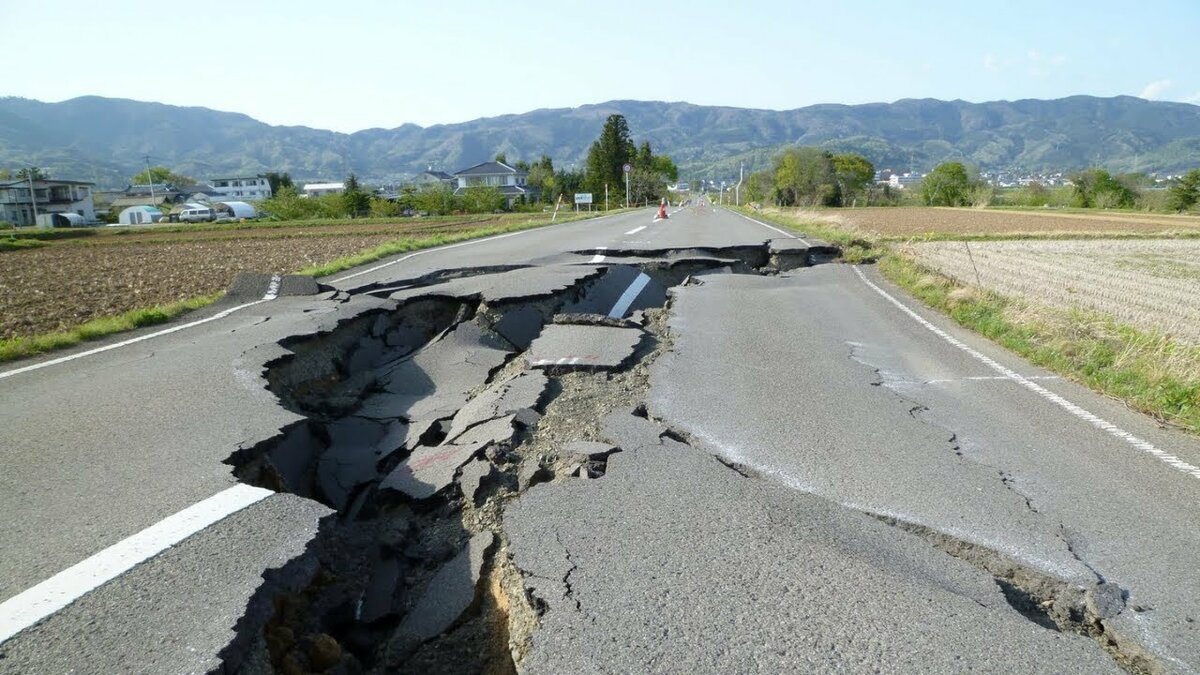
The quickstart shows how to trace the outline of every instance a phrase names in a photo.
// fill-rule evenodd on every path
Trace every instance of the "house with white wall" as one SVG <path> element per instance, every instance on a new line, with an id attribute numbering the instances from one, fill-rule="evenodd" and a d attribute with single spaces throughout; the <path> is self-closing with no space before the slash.
<path id="1" fill-rule="evenodd" d="M 492 161 L 481 163 L 454 173 L 457 184 L 454 196 L 462 196 L 467 189 L 474 187 L 495 187 L 506 198 L 509 208 L 523 196 L 529 201 L 535 201 L 538 197 L 538 191 L 525 185 L 529 173 L 500 162 Z"/>
<path id="2" fill-rule="evenodd" d="M 325 183 L 311 183 L 303 185 L 302 194 L 306 197 L 320 197 L 329 194 L 340 194 L 345 192 L 345 182 L 327 182 Z"/>
<path id="3" fill-rule="evenodd" d="M 207 181 L 218 194 L 217 201 L 233 200 L 240 201 L 254 201 L 272 198 L 272 190 L 269 181 L 265 178 L 256 176 L 254 177 L 242 177 L 212 178 Z"/>
<path id="4" fill-rule="evenodd" d="M 94 183 L 75 181 L 46 179 L 30 181 L 29 180 L 0 181 L 0 220 L 20 226 L 31 226 L 37 224 L 36 217 L 51 214 L 76 214 L 86 223 L 96 222 L 93 198 Z"/>

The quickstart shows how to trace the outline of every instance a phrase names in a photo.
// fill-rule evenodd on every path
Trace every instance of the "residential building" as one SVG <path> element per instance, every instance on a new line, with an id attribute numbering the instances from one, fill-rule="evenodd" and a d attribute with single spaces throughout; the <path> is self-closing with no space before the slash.
<path id="1" fill-rule="evenodd" d="M 96 221 L 93 198 L 94 183 L 63 180 L 33 180 L 32 185 L 32 199 L 30 181 L 26 180 L 0 181 L 0 220 L 23 226 L 35 225 L 35 204 L 37 217 L 52 214 L 77 214 L 88 224 Z M 44 217 L 42 223 L 50 222 Z"/>
<path id="2" fill-rule="evenodd" d="M 313 183 L 305 184 L 302 191 L 304 197 L 318 197 L 330 194 L 340 194 L 345 192 L 345 182 L 327 182 L 325 183 Z"/>
<path id="3" fill-rule="evenodd" d="M 416 175 L 410 183 L 419 188 L 441 185 L 449 187 L 452 189 L 458 186 L 457 180 L 454 175 L 439 170 L 435 170 L 431 167 L 425 171 Z"/>
<path id="4" fill-rule="evenodd" d="M 270 183 L 265 177 L 250 177 L 212 178 L 209 183 L 219 195 L 217 200 L 231 200 L 244 201 L 269 199 L 272 195 Z"/>
<path id="5" fill-rule="evenodd" d="M 538 190 L 525 186 L 528 173 L 500 162 L 492 161 L 482 163 L 457 172 L 454 176 L 458 183 L 454 194 L 459 197 L 468 189 L 474 187 L 495 187 L 506 198 L 509 208 L 523 196 L 528 201 L 535 201 L 538 197 Z"/>

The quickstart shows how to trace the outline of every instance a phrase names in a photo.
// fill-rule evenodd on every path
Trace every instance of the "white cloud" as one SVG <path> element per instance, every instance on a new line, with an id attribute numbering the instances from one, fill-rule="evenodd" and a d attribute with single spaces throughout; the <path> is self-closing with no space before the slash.
<path id="1" fill-rule="evenodd" d="M 1140 94 L 1141 98 L 1153 100 L 1159 98 L 1172 84 L 1171 80 L 1165 79 L 1151 82 L 1144 87 Z"/>
<path id="2" fill-rule="evenodd" d="M 1028 59 L 1031 61 L 1038 61 L 1041 57 L 1040 52 L 1036 49 L 1029 49 L 1027 53 Z"/>
<path id="3" fill-rule="evenodd" d="M 1055 55 L 1051 60 L 1051 64 L 1055 66 L 1060 66 L 1064 65 L 1067 61 L 1067 56 L 1059 54 L 1061 55 Z"/>
<path id="4" fill-rule="evenodd" d="M 989 53 L 984 56 L 983 63 L 984 69 L 995 72 L 1001 70 L 1001 64 L 999 59 L 994 55 Z"/>

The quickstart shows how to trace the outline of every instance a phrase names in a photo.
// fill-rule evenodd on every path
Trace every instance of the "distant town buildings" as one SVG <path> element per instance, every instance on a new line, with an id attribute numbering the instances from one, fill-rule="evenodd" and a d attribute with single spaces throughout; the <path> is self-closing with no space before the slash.
<path id="1" fill-rule="evenodd" d="M 302 189 L 302 193 L 304 197 L 314 198 L 330 194 L 340 194 L 345 192 L 345 182 L 322 182 L 320 183 L 309 183 L 304 185 Z"/>

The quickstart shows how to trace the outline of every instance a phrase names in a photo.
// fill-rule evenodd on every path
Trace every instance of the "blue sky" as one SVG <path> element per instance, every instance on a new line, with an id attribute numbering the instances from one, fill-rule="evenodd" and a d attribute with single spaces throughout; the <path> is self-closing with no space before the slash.
<path id="1" fill-rule="evenodd" d="M 425 125 L 620 99 L 662 100 L 783 110 L 818 103 L 857 103 L 921 97 L 974 100 L 1127 95 L 1200 104 L 1200 0 L 1134 3 L 1105 0 L 955 2 L 756 0 L 577 3 L 535 0 L 483 1 L 370 0 L 185 3 L 55 0 L 0 0 L 0 21 L 8 63 L 0 94 L 54 101 L 90 94 L 238 111 L 272 124 L 296 124 L 346 131 L 414 123 Z"/>

